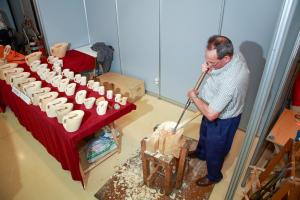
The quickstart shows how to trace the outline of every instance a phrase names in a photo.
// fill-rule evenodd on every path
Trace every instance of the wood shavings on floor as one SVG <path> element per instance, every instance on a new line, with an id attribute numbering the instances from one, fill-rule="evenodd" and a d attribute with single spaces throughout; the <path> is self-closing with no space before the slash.
<path id="1" fill-rule="evenodd" d="M 204 187 L 200 187 L 195 184 L 195 180 L 200 177 L 204 176 L 206 173 L 206 166 L 205 162 L 197 159 L 191 159 L 188 163 L 185 172 L 185 174 L 182 186 L 178 191 L 174 189 L 172 193 L 168 196 L 164 195 L 161 189 L 163 181 L 163 177 L 160 175 L 156 177 L 151 185 L 151 188 L 143 184 L 143 180 L 142 163 L 139 153 L 133 157 L 126 161 L 126 163 L 119 167 L 117 170 L 106 183 L 94 196 L 100 200 L 191 200 L 207 200 L 214 186 Z"/>

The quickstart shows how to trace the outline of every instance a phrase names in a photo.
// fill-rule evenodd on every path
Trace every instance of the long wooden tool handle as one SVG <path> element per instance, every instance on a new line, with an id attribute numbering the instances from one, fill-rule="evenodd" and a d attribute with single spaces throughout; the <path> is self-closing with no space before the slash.
<path id="1" fill-rule="evenodd" d="M 189 98 L 186 103 L 184 109 L 179 118 L 175 127 L 174 128 L 174 132 L 176 132 L 178 126 L 185 112 L 190 105 L 191 101 L 191 99 Z M 194 87 L 194 89 L 198 90 L 205 77 L 208 72 L 208 70 L 207 70 L 201 74 L 198 79 Z"/>

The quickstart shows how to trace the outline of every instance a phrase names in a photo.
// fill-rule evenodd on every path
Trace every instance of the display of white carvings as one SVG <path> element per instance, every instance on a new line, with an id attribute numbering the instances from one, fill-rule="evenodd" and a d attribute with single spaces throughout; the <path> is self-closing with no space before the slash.
<path id="1" fill-rule="evenodd" d="M 101 95 L 105 95 L 105 87 L 104 86 L 100 86 L 99 89 L 98 93 Z"/>
<path id="2" fill-rule="evenodd" d="M 56 77 L 55 75 L 51 81 L 51 85 L 54 87 L 59 87 L 59 84 L 62 79 L 62 75 L 56 75 Z"/>
<path id="3" fill-rule="evenodd" d="M 62 123 L 62 120 L 63 116 L 64 116 L 70 112 L 72 111 L 73 107 L 73 103 L 67 103 L 60 105 L 57 107 L 56 108 L 55 112 L 56 110 L 56 112 L 58 123 Z"/>
<path id="4" fill-rule="evenodd" d="M 63 69 L 62 74 L 63 76 L 68 77 L 68 75 L 70 71 L 70 69 Z"/>
<path id="5" fill-rule="evenodd" d="M 38 89 L 42 87 L 41 86 L 42 82 L 40 81 L 33 81 L 35 82 L 30 82 L 30 83 L 23 86 L 23 90 L 25 94 L 26 94 L 29 98 L 33 92 Z"/>
<path id="6" fill-rule="evenodd" d="M 50 49 L 51 55 L 59 58 L 63 58 L 65 55 L 69 45 L 69 43 L 65 42 L 61 42 L 63 43 L 57 43 L 53 45 Z"/>
<path id="7" fill-rule="evenodd" d="M 112 99 L 113 97 L 113 91 L 111 90 L 107 90 L 106 93 L 106 98 L 108 99 Z"/>
<path id="8" fill-rule="evenodd" d="M 38 105 L 39 103 L 39 96 L 43 95 L 44 94 L 49 93 L 51 90 L 51 88 L 47 87 L 42 87 L 44 88 L 40 88 L 34 91 L 31 95 L 31 100 L 33 105 Z"/>
<path id="9" fill-rule="evenodd" d="M 87 87 L 90 89 L 92 89 L 95 81 L 93 80 L 89 80 L 87 84 Z"/>
<path id="10" fill-rule="evenodd" d="M 40 77 L 42 73 L 47 69 L 48 65 L 46 64 L 42 64 L 38 66 L 37 69 L 37 73 Z"/>
<path id="11" fill-rule="evenodd" d="M 67 78 L 63 78 L 65 79 L 61 79 L 60 83 L 59 81 L 58 91 L 61 92 L 65 92 L 65 89 L 67 85 L 68 85 L 70 80 Z"/>
<path id="12" fill-rule="evenodd" d="M 18 64 L 16 63 L 6 63 L 8 64 L 4 64 L 0 66 L 0 70 L 11 68 L 14 68 L 18 66 Z"/>
<path id="13" fill-rule="evenodd" d="M 85 90 L 81 90 L 77 92 L 75 96 L 75 100 L 77 104 L 82 104 L 83 103 L 85 98 L 86 98 L 87 91 Z"/>
<path id="14" fill-rule="evenodd" d="M 99 91 L 100 83 L 101 82 L 95 81 L 93 84 L 92 89 L 93 91 L 98 92 Z"/>
<path id="15" fill-rule="evenodd" d="M 67 132 L 74 132 L 78 130 L 81 124 L 82 120 L 84 116 L 84 111 L 80 110 L 74 110 L 70 112 L 63 117 L 62 122 L 64 127 Z"/>
<path id="16" fill-rule="evenodd" d="M 51 101 L 57 98 L 58 96 L 58 92 L 49 92 L 40 96 L 39 97 L 39 106 L 41 110 L 45 112 L 46 108 L 46 105 Z"/>
<path id="17" fill-rule="evenodd" d="M 121 99 L 121 94 L 115 94 L 115 96 L 114 100 L 116 103 L 120 103 Z"/>
<path id="18" fill-rule="evenodd" d="M 22 68 L 17 68 L 19 67 L 15 68 L 4 69 L 2 72 L 3 75 L 2 75 L 1 79 L 6 81 L 8 85 L 9 81 L 9 77 L 7 76 L 23 72 L 25 70 Z"/>
<path id="19" fill-rule="evenodd" d="M 46 79 L 45 78 L 46 82 L 50 84 L 51 83 L 53 78 L 55 77 L 56 73 L 57 72 L 52 71 L 48 73 L 47 72 Z"/>
<path id="20" fill-rule="evenodd" d="M 73 71 L 69 71 L 68 76 L 67 74 L 67 78 L 69 78 L 71 80 L 75 79 L 74 78 L 74 72 Z"/>
<path id="21" fill-rule="evenodd" d="M 121 105 L 125 106 L 127 102 L 128 97 L 122 97 L 120 103 Z"/>
<path id="22" fill-rule="evenodd" d="M 63 60 L 58 58 L 54 60 L 53 65 L 63 67 Z"/>
<path id="23" fill-rule="evenodd" d="M 107 109 L 108 105 L 108 101 L 100 101 L 97 106 L 97 109 L 96 110 L 98 115 L 102 115 L 106 114 Z"/>
<path id="24" fill-rule="evenodd" d="M 49 118 L 52 118 L 57 116 L 56 109 L 58 107 L 61 105 L 65 104 L 67 102 L 67 98 L 65 97 L 60 97 L 58 98 L 57 98 L 49 102 L 46 106 L 46 113 Z"/>
<path id="25" fill-rule="evenodd" d="M 81 74 L 76 74 L 74 77 L 74 82 L 78 83 L 79 84 L 81 80 Z"/>
<path id="26" fill-rule="evenodd" d="M 25 57 L 25 61 L 28 66 L 30 66 L 31 63 L 36 60 L 40 60 L 40 58 L 42 54 L 42 52 L 38 51 L 40 52 L 35 52 L 30 54 L 26 56 Z"/>
<path id="27" fill-rule="evenodd" d="M 44 69 L 43 69 L 40 74 L 40 77 L 42 80 L 46 80 L 46 78 L 48 74 L 50 71 L 50 69 L 48 68 Z"/>
<path id="28" fill-rule="evenodd" d="M 36 78 L 32 77 L 31 77 L 29 78 L 28 78 L 17 83 L 17 88 L 22 91 L 23 91 L 23 86 L 31 82 L 36 81 Z"/>
<path id="29" fill-rule="evenodd" d="M 3 80 L 4 80 L 4 71 L 8 69 L 16 68 L 18 65 L 17 63 L 7 63 L 9 64 L 5 64 L 1 66 L 0 67 L 0 79 Z"/>
<path id="30" fill-rule="evenodd" d="M 96 98 L 94 97 L 90 97 L 83 100 L 85 101 L 83 102 L 86 109 L 91 109 L 93 106 L 95 102 Z"/>
<path id="31" fill-rule="evenodd" d="M 30 73 L 28 72 L 20 72 L 22 73 L 11 75 L 13 76 L 10 76 L 9 84 L 13 86 L 17 87 L 17 84 L 22 81 L 26 79 L 30 76 Z"/>
<path id="32" fill-rule="evenodd" d="M 59 58 L 51 55 L 52 56 L 48 56 L 47 61 L 48 63 L 53 64 L 54 64 L 55 61 L 59 60 Z"/>
<path id="33" fill-rule="evenodd" d="M 87 77 L 86 76 L 82 76 L 79 84 L 83 86 L 85 86 L 87 83 Z"/>
<path id="34" fill-rule="evenodd" d="M 58 64 L 53 64 L 52 69 L 54 71 L 58 73 L 59 74 L 61 74 L 62 68 L 61 70 L 62 67 Z"/>
<path id="35" fill-rule="evenodd" d="M 36 72 L 38 70 L 38 66 L 42 63 L 41 62 L 40 60 L 37 60 L 33 61 L 30 65 L 30 70 L 34 72 Z"/>
<path id="36" fill-rule="evenodd" d="M 71 96 L 74 95 L 76 87 L 76 83 L 71 83 L 67 85 L 65 89 L 65 93 L 67 96 Z"/>

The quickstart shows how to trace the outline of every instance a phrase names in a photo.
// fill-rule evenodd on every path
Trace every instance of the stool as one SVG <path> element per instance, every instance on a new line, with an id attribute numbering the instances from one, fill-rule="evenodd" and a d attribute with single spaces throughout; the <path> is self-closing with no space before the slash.
<path id="1" fill-rule="evenodd" d="M 145 139 L 144 138 L 141 142 L 141 152 L 143 171 L 143 178 L 144 184 L 146 184 L 149 188 L 157 173 L 161 170 L 164 174 L 163 189 L 165 195 L 169 195 L 171 192 L 174 184 L 172 183 L 173 169 L 175 169 L 175 171 L 174 175 L 176 176 L 175 186 L 178 190 L 181 187 L 183 179 L 186 159 L 188 150 L 188 149 L 185 144 L 181 149 L 179 158 L 172 156 L 163 155 L 159 153 L 151 154 L 151 155 L 145 151 L 146 147 L 145 143 Z M 151 162 L 153 163 L 154 167 L 151 171 L 150 166 Z"/>

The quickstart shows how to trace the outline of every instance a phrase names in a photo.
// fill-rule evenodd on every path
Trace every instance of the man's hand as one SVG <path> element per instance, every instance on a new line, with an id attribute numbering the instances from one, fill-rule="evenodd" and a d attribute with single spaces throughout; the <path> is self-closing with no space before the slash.
<path id="1" fill-rule="evenodd" d="M 208 72 L 211 72 L 213 68 L 213 67 L 207 64 L 208 63 L 203 63 L 202 66 L 202 72 L 206 72 L 208 69 Z"/>
<path id="2" fill-rule="evenodd" d="M 187 96 L 190 98 L 194 98 L 198 96 L 199 92 L 197 90 L 193 89 L 192 89 L 188 91 Z"/>

